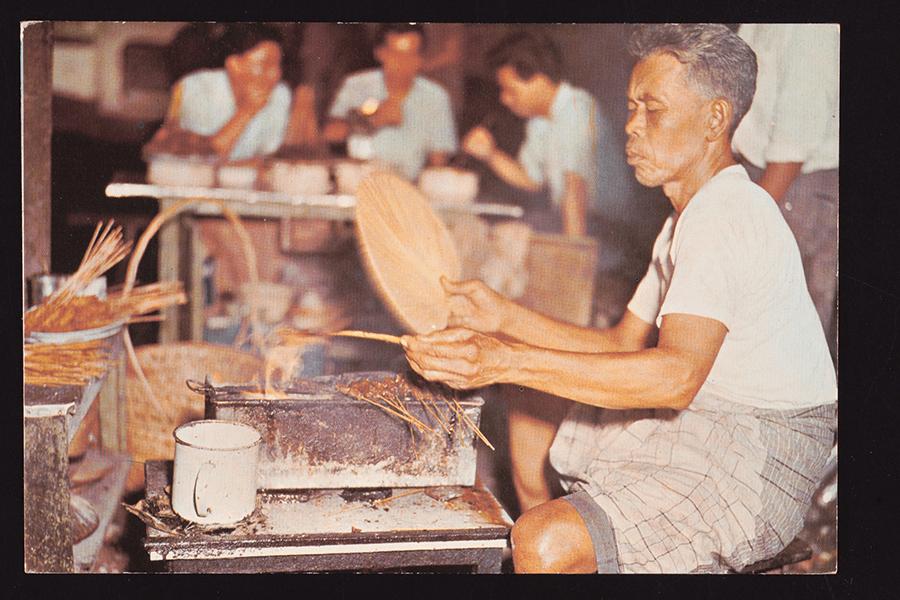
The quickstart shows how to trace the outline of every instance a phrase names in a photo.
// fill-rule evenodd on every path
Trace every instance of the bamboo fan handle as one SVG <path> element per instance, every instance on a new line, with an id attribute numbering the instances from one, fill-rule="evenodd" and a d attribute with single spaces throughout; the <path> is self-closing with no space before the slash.
<path id="1" fill-rule="evenodd" d="M 157 232 L 165 221 L 195 204 L 210 203 L 218 206 L 226 218 L 233 226 L 239 238 L 246 259 L 251 283 L 259 283 L 257 256 L 248 232 L 237 215 L 221 201 L 214 199 L 199 198 L 195 199 L 183 199 L 160 211 L 150 222 L 136 244 L 127 267 L 122 296 L 127 298 L 135 284 L 138 265 L 145 252 L 150 240 Z M 163 410 L 162 406 L 156 398 L 137 358 L 127 325 L 124 329 L 123 341 L 130 361 L 140 381 L 156 404 L 158 409 Z M 249 297 L 250 319 L 257 345 L 261 346 L 260 337 L 261 331 L 256 297 Z M 239 334 L 235 346 L 240 345 L 241 338 Z"/>

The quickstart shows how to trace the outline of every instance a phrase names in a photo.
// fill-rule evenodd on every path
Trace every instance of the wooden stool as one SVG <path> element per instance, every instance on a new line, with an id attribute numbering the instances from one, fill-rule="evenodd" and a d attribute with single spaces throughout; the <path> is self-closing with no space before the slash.
<path id="1" fill-rule="evenodd" d="M 176 535 L 148 527 L 144 545 L 152 562 L 167 572 L 232 573 L 408 570 L 425 572 L 450 570 L 479 573 L 499 573 L 512 521 L 489 491 L 477 486 L 472 488 L 447 488 L 461 495 L 455 498 L 437 499 L 425 488 L 395 489 L 392 496 L 376 501 L 344 499 L 342 490 L 294 490 L 282 492 L 259 492 L 256 512 L 232 531 Z M 146 463 L 146 496 L 148 503 L 169 501 L 166 489 L 171 483 L 171 461 L 151 461 Z"/>

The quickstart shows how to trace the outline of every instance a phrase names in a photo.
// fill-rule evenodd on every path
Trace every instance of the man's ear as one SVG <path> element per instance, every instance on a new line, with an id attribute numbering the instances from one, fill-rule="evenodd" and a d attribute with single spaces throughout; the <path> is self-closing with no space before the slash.
<path id="1" fill-rule="evenodd" d="M 727 133 L 732 117 L 732 107 L 729 101 L 722 98 L 716 98 L 710 102 L 709 111 L 707 138 L 708 141 L 714 141 Z"/>

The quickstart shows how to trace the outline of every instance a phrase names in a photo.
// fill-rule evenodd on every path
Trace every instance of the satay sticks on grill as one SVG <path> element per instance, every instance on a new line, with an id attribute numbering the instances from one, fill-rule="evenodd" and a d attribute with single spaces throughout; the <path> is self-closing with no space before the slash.
<path id="1" fill-rule="evenodd" d="M 449 395 L 434 385 L 429 385 L 434 394 L 409 383 L 403 376 L 399 375 L 392 378 L 375 380 L 363 379 L 344 386 L 338 386 L 338 391 L 357 399 L 374 405 L 388 413 L 399 418 L 420 431 L 433 433 L 437 430 L 414 416 L 407 407 L 410 398 L 420 403 L 427 414 L 445 432 L 450 435 L 457 424 L 461 423 L 470 429 L 491 449 L 496 449 L 467 414 L 457 399 L 457 393 L 454 389 Z M 446 401 L 442 403 L 436 399 L 435 395 Z"/>

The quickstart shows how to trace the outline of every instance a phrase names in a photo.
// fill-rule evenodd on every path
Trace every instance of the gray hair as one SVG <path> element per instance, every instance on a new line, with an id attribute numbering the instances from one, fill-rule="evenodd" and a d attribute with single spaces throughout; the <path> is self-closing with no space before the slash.
<path id="1" fill-rule="evenodd" d="M 655 53 L 666 53 L 672 55 L 681 63 L 687 66 L 687 77 L 706 98 L 723 98 L 731 103 L 733 114 L 730 130 L 732 134 L 751 105 L 756 86 L 757 64 L 756 55 L 746 42 L 724 25 L 718 24 L 656 24 L 638 26 L 632 33 L 628 46 L 629 53 L 641 60 Z"/>

